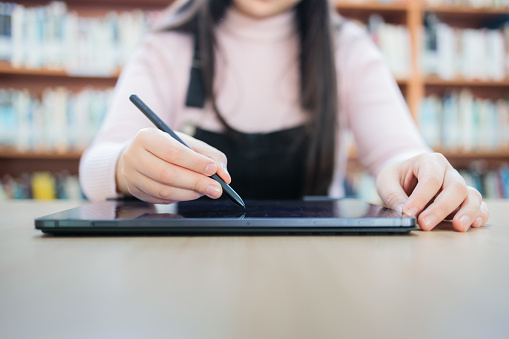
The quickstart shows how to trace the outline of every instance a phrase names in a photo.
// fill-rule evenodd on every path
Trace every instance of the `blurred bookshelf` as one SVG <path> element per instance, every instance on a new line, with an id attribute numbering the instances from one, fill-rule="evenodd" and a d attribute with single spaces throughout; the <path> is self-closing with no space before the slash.
<path id="1" fill-rule="evenodd" d="M 509 50 L 509 31 L 508 27 L 509 1 L 462 0 L 379 0 L 332 0 L 335 8 L 341 15 L 364 24 L 386 58 L 416 122 L 422 128 L 422 107 L 431 96 L 437 108 L 448 98 L 458 96 L 465 91 L 471 93 L 473 100 L 482 100 L 482 105 L 500 105 L 502 101 L 509 105 Z M 86 100 L 80 92 L 93 91 L 86 95 L 103 95 L 106 101 L 108 91 L 115 85 L 129 48 L 120 47 L 122 58 L 99 66 L 70 64 L 55 54 L 52 62 L 42 63 L 28 55 L 16 58 L 5 52 L 6 46 L 0 39 L 0 91 L 7 92 L 22 104 L 42 107 L 52 100 L 71 103 L 77 100 Z M 470 34 L 472 29 L 493 32 L 493 41 L 504 41 L 504 51 L 496 50 L 504 56 L 503 76 L 498 78 L 465 76 L 456 73 L 445 79 L 439 71 L 426 69 L 430 32 L 434 29 L 435 39 L 442 29 L 447 33 L 448 27 L 456 33 L 460 29 Z M 123 16 L 136 23 L 138 40 L 150 27 L 151 23 L 162 17 L 172 0 L 69 0 L 50 5 L 47 1 L 33 1 L 23 0 L 14 4 L 0 3 L 0 17 L 6 27 L 5 19 L 14 6 L 22 6 L 26 9 L 39 8 L 39 15 L 45 11 L 56 17 L 70 15 L 75 20 L 84 20 L 82 25 L 93 25 L 94 19 L 102 25 L 120 25 Z M 73 141 L 62 147 L 54 147 L 54 142 L 48 142 L 49 147 L 38 148 L 23 141 L 4 140 L 0 126 L 0 176 L 18 177 L 24 174 L 45 171 L 56 173 L 61 170 L 72 176 L 77 176 L 79 159 L 88 137 L 79 142 Z M 466 151 L 460 147 L 445 147 L 435 142 L 434 149 L 444 153 L 454 166 L 466 171 L 473 166 L 477 174 L 483 172 L 490 176 L 509 164 L 509 148 L 503 139 L 499 145 L 490 145 L 487 151 L 483 146 Z M 450 126 L 444 125 L 440 113 L 433 113 L 439 119 L 434 123 L 427 122 L 427 127 L 446 133 Z M 498 134 L 509 134 L 509 127 L 504 117 L 497 124 Z M 13 31 L 0 26 L 0 31 L 5 39 Z M 92 60 L 99 55 L 84 55 L 81 60 Z M 429 26 L 429 19 L 432 15 L 436 27 Z M 8 105 L 0 98 L 0 110 Z M 390 45 L 399 45 L 398 51 L 391 50 Z M 129 43 L 130 48 L 136 44 L 134 40 Z M 0 117 L 0 125 L 7 123 Z M 107 48 L 100 56 L 112 50 Z M 100 119 L 98 112 L 93 119 Z M 509 196 L 509 190 L 501 195 Z M 357 162 L 352 155 L 352 163 Z"/>
<path id="2" fill-rule="evenodd" d="M 343 16 L 360 22 L 372 33 L 373 21 L 377 22 L 377 28 L 383 36 L 385 28 L 390 32 L 395 26 L 407 30 L 411 42 L 407 44 L 398 39 L 387 45 L 397 45 L 408 50 L 405 54 L 410 56 L 408 76 L 397 75 L 398 83 L 413 116 L 425 138 L 435 151 L 443 153 L 453 165 L 461 171 L 468 183 L 479 189 L 485 196 L 497 198 L 509 198 L 509 181 L 508 177 L 509 155 L 509 118 L 508 114 L 509 96 L 509 1 L 462 0 L 411 0 L 403 1 L 341 0 L 334 3 L 336 8 Z M 456 54 L 451 50 L 442 50 L 445 44 L 455 46 L 469 39 L 473 41 L 469 46 L 479 57 L 470 65 L 477 72 L 459 72 L 445 74 L 440 67 L 429 67 L 430 62 L 443 63 L 450 70 L 462 63 L 464 56 Z M 365 187 L 372 190 L 361 195 L 371 201 L 374 197 L 373 185 L 363 183 L 372 179 L 363 177 L 362 169 L 357 160 L 356 153 L 352 150 L 349 175 L 354 189 Z M 390 64 L 394 54 L 377 43 Z M 482 64 L 497 64 L 498 68 L 487 70 L 478 70 Z M 431 100 L 436 110 L 431 113 L 425 109 Z M 435 56 L 426 48 L 436 43 Z M 482 35 L 490 35 L 489 41 L 482 40 Z M 435 34 L 436 41 L 430 40 L 430 32 Z M 430 27 L 430 16 L 435 20 Z M 437 36 L 445 31 L 445 37 Z M 461 106 L 457 100 L 463 98 Z M 495 54 L 499 59 L 491 59 Z M 479 42 L 475 48 L 475 41 Z"/>
<path id="3" fill-rule="evenodd" d="M 22 0 L 15 3 L 0 3 L 0 199 L 25 198 L 52 199 L 59 198 L 82 198 L 77 178 L 81 154 L 91 141 L 100 124 L 121 69 L 130 53 L 158 18 L 163 16 L 171 1 L 153 0 L 138 1 L 128 0 L 69 0 L 61 2 L 35 1 Z"/>

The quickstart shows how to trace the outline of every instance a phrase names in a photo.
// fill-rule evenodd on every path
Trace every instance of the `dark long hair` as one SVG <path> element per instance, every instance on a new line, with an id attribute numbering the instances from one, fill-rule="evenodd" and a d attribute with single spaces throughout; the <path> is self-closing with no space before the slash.
<path id="1" fill-rule="evenodd" d="M 303 195 L 326 195 L 332 180 L 335 154 L 335 130 L 337 126 L 337 113 L 338 105 L 336 75 L 330 5 L 328 0 L 302 0 L 295 6 L 300 45 L 299 61 L 300 69 L 300 95 L 302 108 L 310 114 L 309 124 L 307 130 L 310 141 L 306 166 L 306 179 Z M 214 27 L 224 16 L 227 9 L 231 4 L 232 0 L 189 0 L 176 10 L 170 21 L 163 29 L 168 30 L 175 30 L 194 34 L 198 40 L 200 63 L 206 97 L 210 102 L 218 118 L 227 130 L 233 130 L 221 114 L 217 106 L 213 85 L 215 73 L 214 65 L 216 44 Z"/>

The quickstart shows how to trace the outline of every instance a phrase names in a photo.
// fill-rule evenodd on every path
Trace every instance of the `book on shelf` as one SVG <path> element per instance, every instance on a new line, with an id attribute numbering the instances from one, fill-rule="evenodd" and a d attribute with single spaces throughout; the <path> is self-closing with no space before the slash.
<path id="1" fill-rule="evenodd" d="M 467 185 L 474 187 L 482 194 L 484 199 L 509 199 L 509 165 L 502 165 L 498 170 L 486 170 L 481 167 L 474 164 L 470 169 L 465 169 L 459 171 L 466 181 Z"/>
<path id="2" fill-rule="evenodd" d="M 0 200 L 15 199 L 35 199 L 39 200 L 68 199 L 79 200 L 84 199 L 79 183 L 78 177 L 65 171 L 55 173 L 43 172 L 24 173 L 18 177 L 13 177 L 6 175 L 0 178 Z"/>
<path id="3" fill-rule="evenodd" d="M 427 143 L 433 148 L 453 152 L 486 152 L 509 151 L 509 101 L 501 99 L 493 100 L 477 98 L 467 89 L 459 91 L 449 91 L 443 98 L 433 95 L 427 97 L 421 102 L 418 123 L 422 134 Z"/>
<path id="4" fill-rule="evenodd" d="M 366 23 L 355 21 L 365 29 L 382 54 L 392 74 L 397 78 L 406 78 L 410 75 L 411 63 L 411 38 L 408 29 L 405 25 L 398 25 L 385 22 L 383 16 L 376 14 L 371 14 Z"/>
<path id="5" fill-rule="evenodd" d="M 428 13 L 425 17 L 424 34 L 421 65 L 424 75 L 437 75 L 441 78 L 447 80 L 458 78 L 463 78 L 467 80 L 481 80 L 502 81 L 508 77 L 509 61 L 509 22 L 505 22 L 498 28 L 483 28 L 479 29 L 457 28 L 441 22 L 434 13 Z"/>
<path id="6" fill-rule="evenodd" d="M 120 12 L 110 11 L 103 16 L 95 18 L 78 16 L 78 14 L 68 9 L 65 2 L 56 1 L 44 6 L 26 7 L 20 4 L 0 3 L 0 60 L 8 61 L 15 67 L 55 69 L 64 70 L 71 74 L 84 75 L 112 75 L 125 64 L 127 58 L 140 42 L 145 34 L 149 31 L 156 20 L 158 13 L 138 10 L 133 10 Z"/>
<path id="7" fill-rule="evenodd" d="M 90 144 L 101 123 L 104 116 L 113 90 L 100 90 L 86 89 L 77 93 L 73 93 L 63 87 L 46 89 L 40 98 L 32 95 L 26 90 L 0 89 L 0 145 L 15 149 L 21 152 L 49 152 L 64 153 L 70 151 L 82 151 Z"/>
<path id="8" fill-rule="evenodd" d="M 411 40 L 410 35 L 407 27 L 403 25 L 398 25 L 386 23 L 383 17 L 378 14 L 372 14 L 369 18 L 367 28 L 371 37 L 382 53 L 393 75 L 397 78 L 406 78 L 410 75 L 411 63 L 411 50 L 410 52 Z"/>
<path id="9" fill-rule="evenodd" d="M 13 8 L 15 5 L 11 3 L 4 3 L 0 2 L 0 60 L 7 60 L 10 55 L 12 47 L 11 32 L 11 15 Z"/>

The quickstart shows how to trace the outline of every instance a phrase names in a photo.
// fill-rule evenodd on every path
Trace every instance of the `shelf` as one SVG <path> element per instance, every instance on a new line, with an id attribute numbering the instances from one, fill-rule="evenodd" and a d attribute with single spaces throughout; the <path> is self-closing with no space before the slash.
<path id="1" fill-rule="evenodd" d="M 112 74 L 107 75 L 93 74 L 74 74 L 70 73 L 65 70 L 40 69 L 24 68 L 20 68 L 14 67 L 8 62 L 0 62 L 0 75 L 14 75 L 35 76 L 40 77 L 71 78 L 94 79 L 112 79 L 114 80 L 118 78 L 120 71 L 117 71 Z"/>
<path id="2" fill-rule="evenodd" d="M 443 151 L 441 152 L 446 158 L 457 159 L 467 159 L 472 160 L 476 159 L 497 160 L 509 160 L 509 150 L 505 151 L 495 151 L 481 152 L 483 151 L 475 152 L 460 152 L 462 151 L 454 152 Z"/>
<path id="3" fill-rule="evenodd" d="M 430 7 L 425 7 L 424 12 L 436 14 L 439 18 L 439 19 L 459 28 L 473 28 L 477 29 L 492 26 L 497 27 L 503 24 L 509 16 L 509 9 L 489 8 L 476 8 L 465 6 L 458 7 L 452 6 L 428 6 Z"/>
<path id="4" fill-rule="evenodd" d="M 509 79 L 502 81 L 491 81 L 471 80 L 467 80 L 459 78 L 452 80 L 445 80 L 434 76 L 432 77 L 425 78 L 424 82 L 425 86 L 443 86 L 447 87 L 451 86 L 452 87 L 509 87 Z"/>
<path id="5" fill-rule="evenodd" d="M 346 1 L 336 1 L 334 5 L 337 10 L 350 10 L 367 11 L 371 12 L 375 11 L 386 12 L 403 12 L 407 11 L 408 7 L 407 3 L 396 1 L 389 3 L 384 3 L 377 1 L 360 2 Z"/>
<path id="6" fill-rule="evenodd" d="M 0 160 L 5 159 L 31 159 L 35 160 L 39 159 L 52 160 L 79 160 L 81 156 L 82 152 L 80 151 L 71 151 L 63 153 L 51 152 L 23 152 L 7 149 L 0 149 Z"/>
<path id="7" fill-rule="evenodd" d="M 472 166 L 476 166 L 485 169 L 491 169 L 496 170 L 502 166 L 506 165 L 509 161 L 509 150 L 504 151 L 480 152 L 452 152 L 436 150 L 444 155 L 452 165 L 454 167 L 457 169 L 465 169 L 472 168 Z"/>
<path id="8" fill-rule="evenodd" d="M 61 153 L 51 152 L 22 152 L 16 151 L 11 148 L 4 148 L 0 148 L 0 178 L 4 175 L 9 175 L 13 177 L 17 177 L 25 173 L 39 172 L 40 171 L 56 173 L 64 170 L 69 172 L 70 174 L 77 175 L 79 174 L 79 161 L 82 153 L 78 151 Z"/>
<path id="9" fill-rule="evenodd" d="M 480 159 L 503 160 L 509 160 L 509 150 L 493 151 L 474 151 L 470 152 L 462 151 L 449 151 L 441 150 L 435 147 L 434 151 L 443 154 L 446 158 L 457 159 L 465 159 L 469 160 Z M 349 160 L 357 160 L 357 153 L 354 146 L 349 150 Z"/>
<path id="10" fill-rule="evenodd" d="M 509 8 L 490 8 L 486 7 L 482 8 L 478 8 L 466 6 L 425 6 L 424 10 L 428 12 L 434 12 L 440 14 L 444 14 L 458 16 L 472 15 L 477 16 L 509 16 Z"/>

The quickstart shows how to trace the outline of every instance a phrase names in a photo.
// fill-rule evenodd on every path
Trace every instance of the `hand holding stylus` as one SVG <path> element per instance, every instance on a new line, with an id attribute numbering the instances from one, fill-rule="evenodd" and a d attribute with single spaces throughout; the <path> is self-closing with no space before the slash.
<path id="1" fill-rule="evenodd" d="M 227 183 L 231 182 L 231 178 L 226 169 L 227 160 L 223 153 L 205 143 L 184 134 L 178 133 L 179 137 L 191 148 L 185 146 L 168 134 L 155 128 L 147 128 L 139 131 L 119 156 L 116 173 L 117 189 L 120 193 L 128 194 L 145 201 L 153 203 L 170 203 L 178 201 L 194 200 L 201 196 L 206 195 L 213 199 L 218 198 L 224 193 L 220 183 L 209 177 L 215 174 Z"/>

